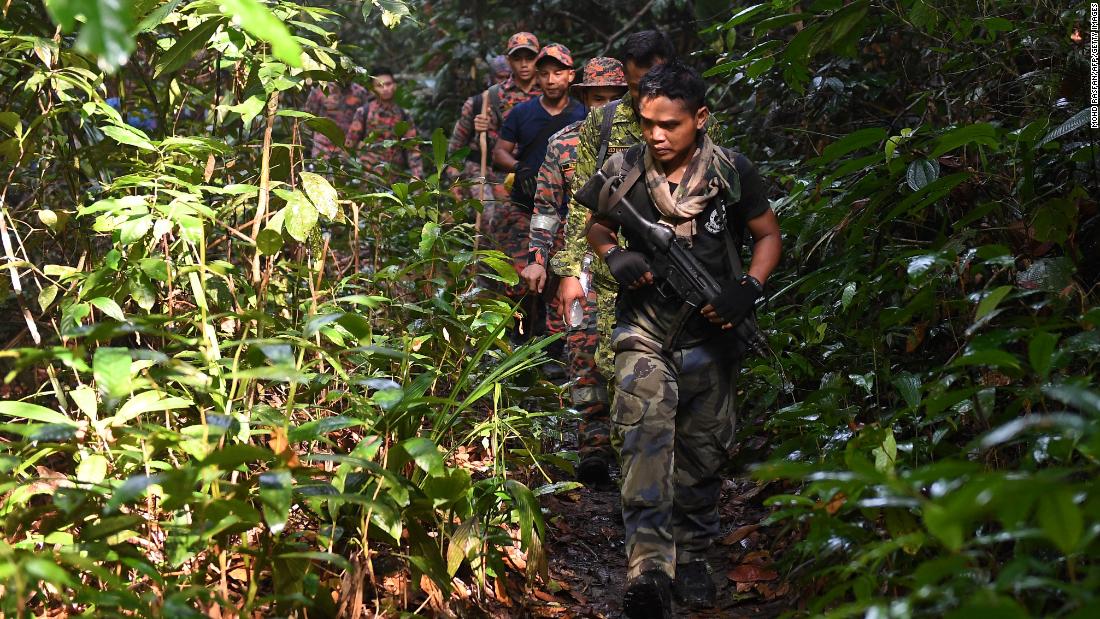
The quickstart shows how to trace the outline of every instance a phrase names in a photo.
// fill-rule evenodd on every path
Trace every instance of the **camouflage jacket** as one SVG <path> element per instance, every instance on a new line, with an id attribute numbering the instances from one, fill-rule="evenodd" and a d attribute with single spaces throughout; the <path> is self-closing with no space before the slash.
<path id="1" fill-rule="evenodd" d="M 479 153 L 479 140 L 473 124 L 474 117 L 481 112 L 480 105 L 475 110 L 475 104 L 480 104 L 481 98 L 487 96 L 487 90 L 468 99 L 464 103 L 459 117 L 452 132 L 447 151 L 452 154 L 462 148 L 469 146 L 472 153 Z M 536 84 L 532 84 L 530 91 L 526 92 L 520 89 L 513 78 L 509 78 L 500 85 L 500 124 L 490 109 L 490 126 L 487 133 L 489 153 L 499 138 L 500 127 L 514 106 L 543 94 Z"/>
<path id="2" fill-rule="evenodd" d="M 600 142 L 602 124 L 610 106 L 605 106 L 590 112 L 579 128 L 575 167 L 570 185 L 573 192 L 582 187 L 595 172 Z M 579 277 L 584 255 L 588 248 L 585 232 L 588 216 L 587 208 L 569 209 L 566 220 L 564 248 L 555 255 L 551 264 L 555 273 L 561 276 Z M 615 107 L 608 145 L 607 156 L 624 151 L 642 140 L 641 129 L 628 92 Z M 610 275 L 601 261 L 597 260 L 592 263 L 597 279 L 603 282 L 610 280 Z"/>
<path id="3" fill-rule="evenodd" d="M 548 261 L 557 231 L 561 223 L 561 215 L 566 209 L 568 197 L 571 193 L 570 184 L 573 175 L 579 139 L 579 129 L 583 121 L 577 121 L 567 126 L 552 136 L 549 140 L 545 159 L 539 170 L 530 227 L 530 249 L 533 261 L 545 265 Z"/>
<path id="4" fill-rule="evenodd" d="M 588 210 L 578 208 L 569 210 L 566 220 L 564 248 L 555 255 L 551 263 L 554 273 L 564 277 L 579 277 L 583 258 L 588 246 L 585 233 L 588 217 Z M 576 192 L 595 174 L 604 117 L 611 105 L 590 112 L 580 128 L 575 169 L 571 183 L 572 192 Z M 640 122 L 634 109 L 632 100 L 628 92 L 615 107 L 605 160 L 615 153 L 624 152 L 643 139 Z M 597 282 L 612 282 L 610 274 L 600 259 L 592 263 Z M 706 128 L 712 139 L 716 138 L 718 126 L 711 118 Z"/>
<path id="5" fill-rule="evenodd" d="M 366 103 L 370 97 L 369 91 L 361 85 L 353 83 L 346 88 L 329 82 L 324 88 L 314 87 L 311 91 L 304 106 L 304 110 L 316 116 L 330 119 L 338 125 L 346 134 L 352 123 L 355 112 Z M 325 136 L 318 132 L 313 132 L 311 153 L 314 158 L 330 155 L 339 151 L 340 147 L 334 144 Z"/>
<path id="6" fill-rule="evenodd" d="M 347 145 L 353 152 L 357 152 L 365 167 L 371 168 L 386 164 L 408 169 L 412 176 L 423 178 L 423 167 L 419 150 L 414 147 L 407 150 L 399 146 L 385 143 L 399 138 L 414 139 L 418 136 L 412 119 L 406 111 L 393 103 L 385 104 L 378 101 L 372 101 L 356 110 L 347 134 Z M 401 122 L 405 122 L 409 127 L 400 137 L 396 133 L 396 126 Z"/>

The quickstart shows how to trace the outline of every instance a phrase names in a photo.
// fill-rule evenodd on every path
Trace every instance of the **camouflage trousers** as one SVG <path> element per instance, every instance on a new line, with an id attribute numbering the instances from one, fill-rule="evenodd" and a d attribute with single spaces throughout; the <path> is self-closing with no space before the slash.
<path id="1" fill-rule="evenodd" d="M 616 455 L 610 441 L 609 399 L 606 378 L 596 366 L 596 355 L 600 337 L 597 324 L 598 293 L 594 287 L 589 291 L 584 307 L 582 324 L 567 333 L 567 347 L 569 356 L 568 377 L 574 384 L 571 394 L 572 405 L 582 416 L 578 426 L 578 452 L 581 459 L 588 457 L 600 457 L 613 461 Z"/>
<path id="2" fill-rule="evenodd" d="M 736 364 L 730 360 L 728 350 L 709 344 L 662 353 L 661 344 L 633 325 L 618 325 L 613 336 L 617 382 L 612 414 L 614 437 L 622 462 L 622 502 L 629 579 L 656 567 L 675 577 L 675 566 L 702 557 L 719 532 L 720 522 L 717 508 L 722 480 L 719 473 L 727 462 L 734 439 L 735 412 L 733 374 Z"/>

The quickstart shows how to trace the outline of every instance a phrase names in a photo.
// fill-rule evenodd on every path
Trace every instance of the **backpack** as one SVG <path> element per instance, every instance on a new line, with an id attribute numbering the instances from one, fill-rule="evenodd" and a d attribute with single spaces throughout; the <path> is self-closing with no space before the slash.
<path id="1" fill-rule="evenodd" d="M 500 94 L 500 84 L 494 84 L 484 91 L 475 95 L 473 103 L 475 114 L 479 113 L 483 103 L 483 97 L 488 96 L 490 113 L 495 120 L 496 125 L 499 129 L 503 124 L 502 100 Z"/>

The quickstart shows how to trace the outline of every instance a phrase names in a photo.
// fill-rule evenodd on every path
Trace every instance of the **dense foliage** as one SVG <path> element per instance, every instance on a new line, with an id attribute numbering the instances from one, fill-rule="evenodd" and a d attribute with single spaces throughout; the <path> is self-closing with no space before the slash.
<path id="1" fill-rule="evenodd" d="M 755 4 L 670 0 L 597 4 L 555 0 L 533 3 L 371 1 L 350 5 L 347 20 L 320 4 L 239 0 L 16 0 L 0 8 L 0 235 L 4 250 L 5 401 L 0 403 L 0 612 L 13 615 L 56 611 L 176 616 L 228 612 L 436 612 L 482 602 L 517 569 L 535 580 L 545 564 L 539 495 L 569 487 L 550 483 L 549 465 L 568 471 L 569 454 L 546 452 L 562 418 L 555 392 L 532 373 L 546 342 L 513 350 L 502 337 L 513 308 L 475 286 L 474 268 L 515 278 L 501 254 L 473 250 L 468 205 L 440 187 L 445 136 L 424 131 L 430 178 L 384 185 L 367 180 L 356 161 L 311 162 L 301 146 L 315 130 L 343 142 L 336 125 L 297 110 L 311 83 L 364 74 L 360 65 L 406 57 L 438 86 L 421 127 L 448 126 L 460 97 L 483 78 L 479 61 L 506 29 L 546 31 L 584 56 L 612 47 L 621 32 L 673 22 L 676 44 L 713 78 L 712 101 L 729 136 L 774 182 L 787 251 L 761 316 L 776 356 L 755 360 L 744 376 L 740 463 L 767 485 L 769 534 L 790 544 L 779 574 L 806 587 L 794 614 L 848 616 L 1094 616 L 1100 608 L 1099 385 L 1100 209 L 1088 188 L 1100 187 L 1096 132 L 1087 127 L 1087 7 L 1050 2 L 776 0 Z"/>

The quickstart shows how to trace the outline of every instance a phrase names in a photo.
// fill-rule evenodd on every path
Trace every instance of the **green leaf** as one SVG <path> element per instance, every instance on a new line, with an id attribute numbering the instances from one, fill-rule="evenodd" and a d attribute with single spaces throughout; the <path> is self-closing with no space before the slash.
<path id="1" fill-rule="evenodd" d="M 110 420 L 111 426 L 119 426 L 147 412 L 172 410 L 191 407 L 193 403 L 190 399 L 175 397 L 167 397 L 157 391 L 145 391 L 135 395 L 128 400 Z"/>
<path id="2" fill-rule="evenodd" d="M 1042 331 L 1035 334 L 1029 342 L 1028 351 L 1029 361 L 1032 369 L 1038 373 L 1040 377 L 1045 379 L 1049 374 L 1055 355 L 1055 347 L 1058 340 L 1058 335 L 1050 332 Z"/>
<path id="3" fill-rule="evenodd" d="M 318 212 L 316 208 L 299 189 L 288 194 L 284 218 L 284 228 L 290 236 L 300 242 L 305 242 L 316 225 L 318 217 Z"/>
<path id="4" fill-rule="evenodd" d="M 1061 125 L 1050 132 L 1045 136 L 1036 144 L 1036 149 L 1051 141 L 1056 140 L 1069 133 L 1087 124 L 1090 118 L 1091 108 L 1085 108 L 1080 111 Z"/>
<path id="5" fill-rule="evenodd" d="M 313 117 L 305 120 L 305 124 L 313 130 L 320 133 L 329 139 L 331 143 L 339 147 L 343 147 L 346 140 L 346 136 L 342 128 L 331 119 L 323 117 Z"/>
<path id="6" fill-rule="evenodd" d="M 401 442 L 401 447 L 418 466 L 432 477 L 442 475 L 444 471 L 443 459 L 438 447 L 433 441 L 422 437 L 414 437 Z"/>
<path id="7" fill-rule="evenodd" d="M 108 125 L 100 128 L 103 133 L 119 143 L 136 147 L 140 149 L 153 151 L 157 149 L 151 142 L 146 134 L 139 129 L 134 128 L 127 125 Z"/>
<path id="8" fill-rule="evenodd" d="M 1065 554 L 1069 554 L 1075 550 L 1084 530 L 1084 519 L 1080 508 L 1074 503 L 1072 491 L 1066 488 L 1060 488 L 1055 491 L 1046 493 L 1038 499 L 1037 515 L 1039 524 L 1047 538 Z"/>
<path id="9" fill-rule="evenodd" d="M 76 470 L 76 480 L 91 484 L 99 484 L 105 479 L 108 468 L 108 461 L 104 456 L 97 454 L 91 454 L 84 457 L 81 461 Z"/>
<path id="10" fill-rule="evenodd" d="M 979 320 L 995 310 L 1001 301 L 1012 291 L 1013 287 L 1008 285 L 998 287 L 983 297 L 977 308 L 975 320 Z"/>
<path id="11" fill-rule="evenodd" d="M 464 560 L 471 559 L 477 556 L 482 546 L 481 537 L 482 539 L 479 517 L 475 515 L 463 522 L 457 527 L 452 535 L 448 546 L 446 558 L 448 575 L 454 577 Z"/>
<path id="12" fill-rule="evenodd" d="M 205 21 L 184 33 L 179 37 L 174 45 L 162 54 L 154 74 L 154 79 L 165 73 L 172 73 L 183 66 L 192 59 L 197 52 L 204 47 L 225 20 L 216 18 Z"/>
<path id="13" fill-rule="evenodd" d="M 110 318 L 121 322 L 125 322 L 126 318 L 117 302 L 110 298 L 106 297 L 97 297 L 89 301 L 93 306 L 97 308 Z"/>
<path id="14" fill-rule="evenodd" d="M 941 155 L 971 143 L 983 144 L 994 148 L 999 145 L 996 130 L 993 126 L 987 123 L 979 123 L 954 129 L 941 136 L 937 141 L 930 157 L 934 159 Z"/>
<path id="15" fill-rule="evenodd" d="M 153 216 L 149 215 L 143 215 L 141 216 L 124 221 L 119 225 L 120 241 L 124 245 L 129 245 L 142 240 L 152 227 L 154 222 Z"/>
<path id="16" fill-rule="evenodd" d="M 949 549 L 953 551 L 959 550 L 963 544 L 964 530 L 962 524 L 953 517 L 945 507 L 935 503 L 925 505 L 923 512 L 924 523 L 929 532 L 938 539 Z"/>
<path id="17" fill-rule="evenodd" d="M 1100 416 L 1100 394 L 1079 386 L 1066 384 L 1046 387 L 1043 390 L 1044 394 L 1054 399 L 1096 416 Z"/>
<path id="18" fill-rule="evenodd" d="M 105 347 L 96 348 L 93 359 L 93 372 L 97 385 L 102 392 L 113 398 L 118 398 L 129 394 L 131 390 L 131 369 L 132 361 L 130 352 L 127 348 Z"/>
<path id="19" fill-rule="evenodd" d="M 268 228 L 264 228 L 258 234 L 256 240 L 257 247 L 262 255 L 270 256 L 280 251 L 283 245 L 283 237 L 278 231 Z"/>
<path id="20" fill-rule="evenodd" d="M 52 284 L 42 288 L 38 295 L 38 303 L 41 310 L 45 312 L 55 299 L 59 291 L 57 286 Z"/>
<path id="21" fill-rule="evenodd" d="M 337 192 L 325 177 L 314 173 L 306 172 L 300 172 L 300 177 L 302 190 L 316 208 L 319 214 L 331 221 L 338 221 L 340 213 Z"/>
<path id="22" fill-rule="evenodd" d="M 234 23 L 253 36 L 271 44 L 273 54 L 279 59 L 291 66 L 302 67 L 302 48 L 289 31 L 283 21 L 273 15 L 269 9 L 256 0 L 220 0 L 220 7 L 222 12 L 234 18 Z"/>
<path id="23" fill-rule="evenodd" d="M 897 459 L 897 446 L 896 439 L 891 429 L 887 429 L 885 438 L 880 446 L 876 447 L 872 450 L 875 460 L 875 467 L 879 472 L 893 474 L 895 463 Z"/>
<path id="24" fill-rule="evenodd" d="M 302 551 L 298 552 L 281 553 L 275 558 L 286 559 L 296 558 L 327 562 L 346 571 L 351 571 L 353 568 L 350 562 L 342 556 L 333 553 L 317 551 Z"/>
<path id="25" fill-rule="evenodd" d="M 921 383 L 920 378 L 913 374 L 909 373 L 904 373 L 895 377 L 892 382 L 908 406 L 915 409 L 920 405 L 922 397 L 921 392 Z"/>
<path id="26" fill-rule="evenodd" d="M 158 258 L 143 258 L 138 262 L 139 267 L 144 274 L 155 280 L 163 282 L 167 282 L 169 278 L 168 264 L 164 259 Z"/>
<path id="27" fill-rule="evenodd" d="M 937 179 L 940 171 L 940 166 L 938 160 L 918 160 L 912 162 L 907 171 L 907 183 L 913 191 L 918 191 Z"/>
<path id="28" fill-rule="evenodd" d="M 1020 365 L 1019 360 L 1011 354 L 1005 351 L 998 349 L 979 349 L 971 350 L 958 358 L 950 365 L 953 367 L 974 366 L 972 365 L 998 367 L 1012 369 L 1019 369 Z"/>
<path id="29" fill-rule="evenodd" d="M 58 424 L 75 425 L 74 421 L 67 416 L 60 412 L 37 405 L 24 402 L 8 401 L 0 402 L 0 415 L 4 415 L 12 417 L 53 424 Z"/>
<path id="30" fill-rule="evenodd" d="M 263 473 L 259 475 L 260 496 L 263 507 L 264 519 L 272 533 L 278 534 L 284 529 L 292 501 L 293 476 L 289 470 L 277 470 Z"/>
<path id="31" fill-rule="evenodd" d="M 448 141 L 441 128 L 436 128 L 433 132 L 431 137 L 433 152 L 433 159 L 437 167 L 437 171 L 441 172 L 446 164 L 446 160 Z"/>
<path id="32" fill-rule="evenodd" d="M 240 114 L 243 122 L 245 126 L 250 125 L 257 115 L 263 110 L 266 103 L 266 99 L 257 95 L 252 95 L 247 99 L 235 105 L 226 107 L 227 110 Z"/>
<path id="33" fill-rule="evenodd" d="M 859 149 L 878 144 L 887 137 L 887 132 L 880 128 L 866 128 L 854 132 L 831 144 L 825 148 L 821 156 L 810 162 L 816 165 L 823 165 Z"/>
<path id="34" fill-rule="evenodd" d="M 73 586 L 73 578 L 68 572 L 54 562 L 40 558 L 29 558 L 21 564 L 22 571 L 33 579 L 43 581 L 59 587 L 69 587 Z"/>
<path id="35" fill-rule="evenodd" d="M 418 247 L 417 253 L 422 257 L 427 257 L 432 248 L 439 237 L 441 230 L 440 226 L 436 223 L 429 221 L 424 224 L 421 231 L 421 236 Z"/>
<path id="36" fill-rule="evenodd" d="M 78 18 L 82 17 L 84 22 L 74 45 L 78 52 L 91 54 L 97 57 L 100 68 L 106 71 L 112 71 L 126 62 L 135 45 L 131 33 L 133 29 L 133 2 L 129 0 L 46 0 L 46 6 L 52 18 L 68 32 L 73 29 Z"/>

